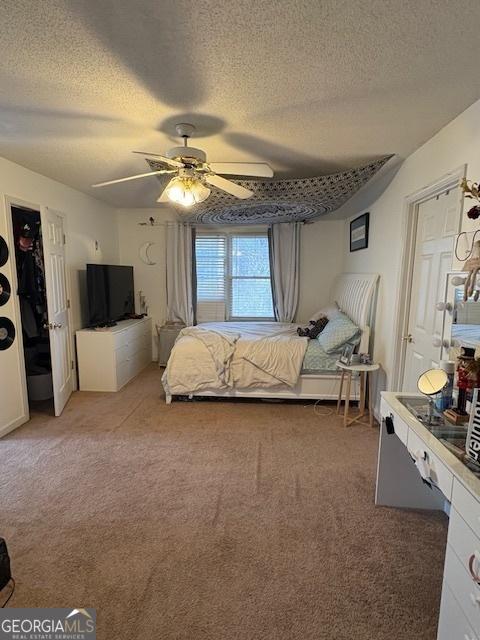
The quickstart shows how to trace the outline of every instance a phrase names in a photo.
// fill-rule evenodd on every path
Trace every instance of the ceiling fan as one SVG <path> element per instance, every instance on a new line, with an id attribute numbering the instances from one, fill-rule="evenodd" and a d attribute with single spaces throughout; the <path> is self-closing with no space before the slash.
<path id="1" fill-rule="evenodd" d="M 164 168 L 122 178 L 94 184 L 92 187 L 100 187 L 158 175 L 171 174 L 171 179 L 157 200 L 160 204 L 170 201 L 188 208 L 209 198 L 211 191 L 208 185 L 215 187 L 240 199 L 247 199 L 254 195 L 252 191 L 225 178 L 221 174 L 225 175 L 267 177 L 273 177 L 273 171 L 267 163 L 245 162 L 207 162 L 207 156 L 203 150 L 188 146 L 188 140 L 195 131 L 195 127 L 187 123 L 176 124 L 176 132 L 184 141 L 184 145 L 170 149 L 165 155 L 136 151 L 132 152 L 140 154 L 157 165 L 163 165 Z"/>

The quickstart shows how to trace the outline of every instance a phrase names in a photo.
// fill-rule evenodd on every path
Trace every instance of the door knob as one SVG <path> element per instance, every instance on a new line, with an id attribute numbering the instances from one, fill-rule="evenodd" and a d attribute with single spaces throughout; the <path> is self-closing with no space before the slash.
<path id="1" fill-rule="evenodd" d="M 454 346 L 450 344 L 449 340 L 436 337 L 432 341 L 432 345 L 435 347 L 442 347 L 447 349 L 451 346 Z"/>
<path id="2" fill-rule="evenodd" d="M 52 330 L 54 329 L 61 328 L 63 324 L 59 323 L 50 322 L 47 324 L 43 324 L 43 328 L 46 329 Z"/>
<path id="3" fill-rule="evenodd" d="M 436 303 L 436 309 L 439 311 L 445 311 L 451 312 L 453 309 L 452 304 L 449 302 L 445 302 L 441 301 Z"/>
<path id="4" fill-rule="evenodd" d="M 402 337 L 402 340 L 405 341 L 409 343 L 413 342 L 413 336 L 410 334 L 407 335 Z"/>

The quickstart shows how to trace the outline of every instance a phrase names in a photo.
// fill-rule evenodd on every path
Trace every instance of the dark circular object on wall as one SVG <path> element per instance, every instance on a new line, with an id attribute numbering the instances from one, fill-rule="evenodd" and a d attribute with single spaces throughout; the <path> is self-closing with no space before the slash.
<path id="1" fill-rule="evenodd" d="M 2 274 L 0 274 L 0 306 L 4 305 L 8 301 L 10 297 L 11 289 L 10 284 L 7 278 Z"/>
<path id="2" fill-rule="evenodd" d="M 5 240 L 1 235 L 0 237 L 0 267 L 4 266 L 5 265 L 7 261 L 9 256 L 9 252 L 7 244 Z"/>
<path id="3" fill-rule="evenodd" d="M 11 320 L 5 317 L 0 317 L 0 350 L 5 350 L 9 348 L 13 344 L 15 337 L 15 328 Z"/>

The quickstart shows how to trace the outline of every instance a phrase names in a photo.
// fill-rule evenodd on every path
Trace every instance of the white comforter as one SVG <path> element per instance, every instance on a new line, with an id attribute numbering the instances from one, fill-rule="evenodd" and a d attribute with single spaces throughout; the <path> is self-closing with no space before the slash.
<path id="1" fill-rule="evenodd" d="M 288 323 L 262 322 L 208 323 L 182 329 L 174 346 L 162 379 L 165 390 L 170 394 L 186 394 L 208 389 L 217 390 L 232 388 L 272 387 L 280 385 L 294 386 L 298 380 L 308 342 L 308 338 L 300 338 L 296 333 L 296 325 Z"/>

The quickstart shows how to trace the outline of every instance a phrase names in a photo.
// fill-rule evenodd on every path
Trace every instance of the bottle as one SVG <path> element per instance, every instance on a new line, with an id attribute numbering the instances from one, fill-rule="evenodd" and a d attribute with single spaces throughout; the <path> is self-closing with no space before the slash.
<path id="1" fill-rule="evenodd" d="M 437 409 L 442 412 L 451 407 L 453 403 L 453 392 L 455 368 L 455 362 L 447 360 L 441 360 L 440 364 L 440 368 L 444 370 L 447 374 L 448 378 L 448 382 L 442 390 L 440 396 L 438 400 Z"/>

